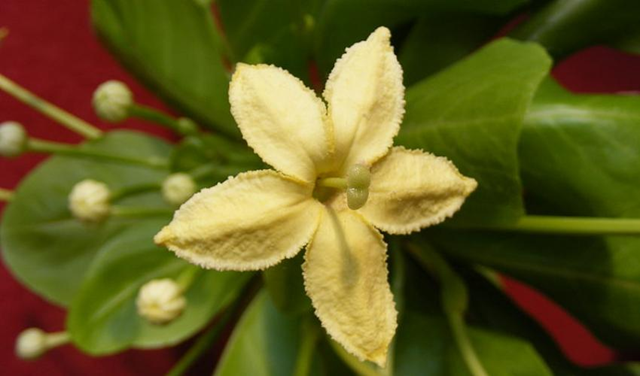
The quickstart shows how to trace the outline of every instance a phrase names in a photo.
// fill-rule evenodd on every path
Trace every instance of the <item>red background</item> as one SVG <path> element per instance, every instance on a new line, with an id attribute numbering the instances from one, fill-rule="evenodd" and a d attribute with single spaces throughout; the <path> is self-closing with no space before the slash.
<path id="1" fill-rule="evenodd" d="M 0 0 L 0 27 L 7 27 L 10 33 L 0 47 L 0 73 L 19 83 L 35 93 L 103 129 L 115 128 L 98 120 L 92 111 L 90 100 L 93 91 L 97 85 L 109 79 L 119 79 L 129 84 L 139 102 L 159 108 L 165 108 L 155 97 L 132 79 L 97 42 L 90 27 L 88 1 L 54 0 Z M 91 358 L 68 346 L 57 349 L 35 362 L 25 362 L 14 358 L 14 338 L 25 328 L 34 326 L 49 331 L 63 330 L 64 324 L 64 312 L 40 299 L 20 285 L 1 264 L 0 266 L 0 302 L 2 321 L 0 328 L 0 366 L 3 374 L 20 375 L 139 375 L 159 375 L 167 371 L 188 346 L 184 344 L 176 349 L 148 351 L 129 351 L 119 355 L 102 358 Z M 598 47 L 587 50 L 559 64 L 553 74 L 569 89 L 582 92 L 640 91 L 640 58 Z M 559 339 L 562 347 L 570 358 L 584 365 L 596 365 L 614 359 L 614 353 L 599 344 L 579 325 L 558 308 L 548 303 L 542 296 L 515 282 L 507 284 L 518 303 L 527 308 Z M 13 120 L 21 122 L 36 137 L 65 142 L 79 142 L 81 138 L 0 92 L 0 121 Z M 11 189 L 43 158 L 30 155 L 13 160 L 0 159 L 0 187 Z M 128 121 L 116 126 L 141 129 L 170 139 L 170 133 L 157 127 L 136 121 Z M 213 354 L 201 362 L 203 372 L 209 373 L 215 358 Z"/>

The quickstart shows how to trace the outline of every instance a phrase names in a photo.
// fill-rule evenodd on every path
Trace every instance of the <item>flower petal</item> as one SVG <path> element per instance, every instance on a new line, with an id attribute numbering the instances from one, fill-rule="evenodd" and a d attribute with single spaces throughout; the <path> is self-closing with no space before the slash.
<path id="1" fill-rule="evenodd" d="M 364 207 L 359 212 L 375 226 L 384 231 L 393 234 L 406 234 L 440 222 L 454 214 L 461 206 L 468 195 L 475 190 L 477 184 L 474 179 L 463 176 L 452 163 L 443 157 L 438 157 L 420 150 L 408 150 L 401 147 L 394 147 L 387 156 L 372 167 L 371 175 L 370 196 Z"/>
<path id="2" fill-rule="evenodd" d="M 272 66 L 238 64 L 230 84 L 229 95 L 232 113 L 245 139 L 253 150 L 268 164 L 280 171 L 308 182 L 315 180 L 317 173 L 316 167 L 325 163 L 333 149 L 333 137 L 326 118 L 326 111 L 324 103 L 298 79 L 282 69 Z"/>
<path id="3" fill-rule="evenodd" d="M 263 170 L 243 173 L 211 188 L 205 189 L 195 195 L 176 212 L 171 223 L 163 228 L 154 238 L 155 242 L 166 246 L 180 257 L 206 268 L 222 270 L 254 270 L 263 269 L 279 262 L 283 259 L 295 256 L 303 246 L 307 244 L 317 227 L 323 206 L 311 198 L 312 186 L 296 182 L 274 171 Z"/>
<path id="4" fill-rule="evenodd" d="M 343 170 L 356 163 L 372 164 L 387 153 L 399 128 L 404 112 L 404 88 L 402 80 L 402 69 L 390 44 L 390 31 L 386 28 L 380 27 L 365 41 L 357 43 L 348 49 L 337 62 L 328 79 L 324 95 L 329 107 L 329 115 L 333 123 L 336 146 L 336 156 Z"/>
<path id="5" fill-rule="evenodd" d="M 350 210 L 338 211 L 328 208 L 324 212 L 316 234 L 307 249 L 303 266 L 306 291 L 312 301 L 316 314 L 329 334 L 348 351 L 362 360 L 370 360 L 384 367 L 389 345 L 394 335 L 397 324 L 397 314 L 387 278 L 386 247 L 381 234 L 365 222 L 357 213 Z"/>

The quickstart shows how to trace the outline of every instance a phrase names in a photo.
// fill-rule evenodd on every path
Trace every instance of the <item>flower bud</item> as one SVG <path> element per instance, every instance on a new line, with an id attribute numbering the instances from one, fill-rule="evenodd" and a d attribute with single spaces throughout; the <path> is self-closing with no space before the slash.
<path id="1" fill-rule="evenodd" d="M 93 94 L 93 106 L 99 118 L 111 122 L 120 122 L 128 117 L 129 109 L 133 104 L 133 95 L 129 88 L 122 82 L 114 80 L 110 80 L 100 85 Z"/>
<path id="2" fill-rule="evenodd" d="M 139 291 L 136 302 L 138 314 L 153 324 L 161 325 L 169 323 L 181 315 L 186 306 L 186 299 L 183 295 L 183 291 L 177 283 L 171 279 L 160 279 L 153 280 L 145 284 Z"/>
<path id="3" fill-rule="evenodd" d="M 8 121 L 0 124 L 0 156 L 9 157 L 13 157 L 18 156 L 24 152 L 26 148 L 28 139 L 27 133 L 21 124 L 13 121 Z"/>
<path id="4" fill-rule="evenodd" d="M 31 360 L 36 359 L 45 353 L 49 350 L 69 342 L 69 335 L 67 332 L 47 333 L 37 328 L 30 328 L 23 331 L 16 340 L 15 347 L 15 353 L 20 359 Z"/>
<path id="5" fill-rule="evenodd" d="M 110 214 L 110 190 L 106 184 L 94 180 L 86 179 L 76 184 L 73 188 L 69 196 L 69 208 L 74 217 L 83 221 L 90 222 L 99 222 L 105 219 Z"/>
<path id="6" fill-rule="evenodd" d="M 41 330 L 36 328 L 29 328 L 22 332 L 18 337 L 16 341 L 15 348 L 16 355 L 21 359 L 30 360 L 38 358 L 48 350 L 47 341 L 47 334 Z"/>
<path id="7" fill-rule="evenodd" d="M 184 117 L 177 119 L 177 122 L 180 129 L 180 132 L 184 134 L 194 134 L 198 132 L 198 127 L 196 123 L 192 120 L 188 118 Z"/>
<path id="8" fill-rule="evenodd" d="M 196 183 L 190 175 L 185 173 L 175 173 L 170 175 L 163 181 L 162 188 L 162 194 L 164 199 L 169 203 L 173 205 L 180 205 L 189 199 L 197 190 Z"/>

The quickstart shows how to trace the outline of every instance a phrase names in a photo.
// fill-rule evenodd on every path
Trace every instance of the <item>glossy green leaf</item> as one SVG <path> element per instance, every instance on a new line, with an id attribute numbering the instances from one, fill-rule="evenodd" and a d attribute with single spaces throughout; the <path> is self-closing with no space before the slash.
<path id="1" fill-rule="evenodd" d="M 560 57 L 568 55 L 585 47 L 607 43 L 612 44 L 625 43 L 631 34 L 639 35 L 640 31 L 640 2 L 633 0 L 555 0 L 546 5 L 512 32 L 512 36 L 516 38 L 541 43 L 554 56 Z"/>
<path id="2" fill-rule="evenodd" d="M 267 289 L 274 304 L 281 312 L 294 315 L 309 312 L 312 310 L 311 302 L 304 289 L 304 283 L 302 275 L 302 264 L 304 261 L 304 252 L 300 252 L 296 257 L 284 260 L 277 265 L 267 269 L 263 273 L 265 284 Z"/>
<path id="3" fill-rule="evenodd" d="M 189 136 L 184 138 L 182 141 L 173 151 L 170 158 L 170 163 L 172 171 L 192 171 L 197 169 L 206 165 L 214 165 L 220 170 L 233 170 L 234 168 L 239 171 L 264 168 L 265 166 L 261 159 L 250 149 L 244 144 L 236 142 L 231 142 L 218 136 L 211 134 L 203 134 L 198 137 Z M 222 172 L 215 175 L 224 179 L 227 175 Z"/>
<path id="4" fill-rule="evenodd" d="M 575 216 L 640 217 L 640 194 L 637 188 L 637 178 L 640 174 L 640 129 L 637 125 L 640 118 L 640 96 L 585 95 L 572 95 L 551 82 L 546 82 L 538 94 L 526 117 L 520 145 L 521 168 L 529 211 L 537 214 Z M 583 322 L 604 342 L 620 348 L 633 349 L 640 340 L 640 314 L 636 307 L 640 306 L 640 239 L 630 236 L 580 237 L 506 234 L 435 232 L 428 237 L 456 256 L 498 269 L 534 286 L 563 306 Z"/>
<path id="5" fill-rule="evenodd" d="M 96 355 L 109 354 L 130 347 L 154 348 L 172 345 L 190 336 L 209 322 L 219 311 L 236 298 L 251 273 L 241 273 L 206 271 L 199 269 L 178 258 L 166 249 L 155 246 L 153 236 L 167 220 L 144 221 L 125 229 L 101 248 L 100 256 L 95 260 L 69 310 L 67 327 L 75 345 L 84 351 Z M 154 325 L 147 322 L 137 314 L 135 301 L 140 287 L 151 279 L 166 278 L 176 279 L 192 268 L 196 276 L 185 294 L 187 305 L 182 315 L 174 321 L 165 325 Z"/>
<path id="6" fill-rule="evenodd" d="M 636 346 L 640 337 L 637 306 L 640 302 L 640 283 L 637 250 L 626 248 L 615 250 L 607 247 L 604 242 L 588 237 L 572 237 L 491 233 L 440 231 L 431 232 L 427 235 L 449 254 L 471 262 L 489 266 L 525 282 L 542 291 L 582 321 L 603 341 L 610 345 L 632 349 Z"/>
<path id="7" fill-rule="evenodd" d="M 318 15 L 316 34 L 316 56 L 320 70 L 324 75 L 328 74 L 337 58 L 341 56 L 345 49 L 351 45 L 366 38 L 374 29 L 380 26 L 386 26 L 393 29 L 404 25 L 420 17 L 427 17 L 453 12 L 467 12 L 485 14 L 506 14 L 528 0 L 485 0 L 479 1 L 465 0 L 326 0 L 323 5 Z"/>
<path id="8" fill-rule="evenodd" d="M 113 217 L 101 225 L 89 225 L 81 223 L 72 217 L 68 209 L 68 195 L 75 184 L 84 179 L 93 179 L 104 182 L 114 191 L 124 188 L 161 182 L 169 172 L 137 166 L 60 157 L 52 157 L 32 171 L 20 184 L 12 201 L 5 210 L 0 230 L 4 261 L 20 281 L 45 298 L 57 304 L 66 305 L 70 303 L 91 263 L 103 244 L 137 220 Z M 99 140 L 88 142 L 82 147 L 88 150 L 106 152 L 118 155 L 142 158 L 149 157 L 166 158 L 170 152 L 170 146 L 161 140 L 135 132 L 119 131 L 109 133 Z M 118 205 L 141 207 L 167 207 L 157 191 L 138 195 L 118 201 Z"/>
<path id="9" fill-rule="evenodd" d="M 614 364 L 597 367 L 583 368 L 571 362 L 564 356 L 555 342 L 545 330 L 526 313 L 514 304 L 512 300 L 501 291 L 500 281 L 496 286 L 483 277 L 475 273 L 467 272 L 464 277 L 471 288 L 469 318 L 476 326 L 518 337 L 529 342 L 543 358 L 556 376 L 608 375 L 613 376 L 634 376 L 633 365 L 621 364 Z"/>
<path id="10" fill-rule="evenodd" d="M 210 9 L 192 0 L 139 0 L 135 1 L 121 0 L 92 0 L 92 17 L 93 23 L 100 37 L 123 64 L 159 94 L 199 122 L 234 137 L 239 137 L 239 131 L 230 114 L 228 98 L 228 82 L 229 76 L 222 62 L 222 42 L 213 21 Z"/>
<path id="11" fill-rule="evenodd" d="M 403 69 L 405 85 L 409 86 L 443 69 L 471 53 L 491 38 L 507 22 L 504 17 L 466 13 L 434 13 L 423 16 L 416 21 L 402 45 L 398 54 L 400 63 Z"/>
<path id="12" fill-rule="evenodd" d="M 253 0 L 247 1 L 225 0 L 218 0 L 217 4 L 230 48 L 233 53 L 235 60 L 253 64 L 262 63 L 272 64 L 285 69 L 309 84 L 308 65 L 311 58 L 312 46 L 310 42 L 315 22 L 314 16 L 319 4 L 319 0 Z"/>
<path id="13" fill-rule="evenodd" d="M 525 312 L 515 305 L 513 301 L 500 290 L 493 282 L 460 264 L 455 266 L 457 270 L 465 280 L 469 290 L 469 308 L 465 318 L 472 328 L 482 329 L 501 335 L 516 338 L 531 345 L 556 376 L 609 375 L 633 376 L 625 364 L 602 367 L 581 368 L 569 361 L 549 334 Z M 439 288 L 437 283 L 419 267 L 412 263 L 407 263 L 408 287 L 405 292 L 410 311 L 431 317 L 441 316 L 442 308 L 439 303 Z M 418 234 L 412 239 L 421 245 L 424 241 Z M 401 321 L 400 332 L 406 332 Z M 410 286 L 420 286 L 419 290 Z M 462 236 L 458 234 L 452 236 Z"/>
<path id="14" fill-rule="evenodd" d="M 200 139 L 195 137 L 186 137 L 173 149 L 170 159 L 170 166 L 172 171 L 177 172 L 185 172 L 190 171 L 207 164 L 211 164 L 217 162 L 219 159 L 215 150 L 206 149 Z"/>
<path id="15" fill-rule="evenodd" d="M 267 376 L 292 375 L 296 365 L 302 338 L 305 333 L 301 328 L 304 319 L 297 317 L 291 317 L 280 313 L 271 300 L 267 291 L 262 291 L 253 301 L 242 316 L 233 333 L 218 364 L 214 375 L 219 376 L 253 375 L 258 376 Z"/>
<path id="16" fill-rule="evenodd" d="M 406 314 L 397 334 L 396 348 L 395 375 L 409 376 L 413 375 L 430 376 L 470 375 L 461 357 L 450 332 L 446 321 L 443 317 L 428 315 L 410 311 Z M 470 339 L 483 365 L 489 374 L 493 376 L 505 375 L 540 376 L 553 374 L 531 345 L 519 338 L 469 326 L 468 331 Z"/>
<path id="17" fill-rule="evenodd" d="M 547 214 L 614 217 L 640 217 L 640 191 L 636 188 L 640 172 L 640 127 L 640 96 L 624 95 L 573 95 L 548 82 L 539 94 L 526 119 L 520 149 L 522 173 L 532 210 Z M 640 341 L 640 313 L 636 308 L 640 302 L 640 238 L 619 236 L 584 240 L 584 247 L 574 246 L 560 256 L 554 255 L 554 262 L 583 275 L 587 283 L 579 287 L 575 280 L 545 288 L 549 294 L 587 323 L 599 337 L 613 345 L 632 348 Z M 542 260 L 546 264 L 552 260 Z"/>
<path id="18" fill-rule="evenodd" d="M 634 34 L 632 34 L 619 39 L 612 45 L 622 50 L 627 52 L 636 54 L 640 54 L 640 29 Z"/>
<path id="19" fill-rule="evenodd" d="M 554 206 L 553 214 L 563 213 L 569 215 L 616 217 L 640 217 L 640 192 L 637 188 L 637 179 L 640 173 L 640 129 L 637 125 L 640 120 L 640 95 L 573 95 L 551 81 L 547 81 L 542 87 L 526 117 L 520 147 L 522 176 L 527 188 L 529 198 Z"/>
<path id="20" fill-rule="evenodd" d="M 409 88 L 406 95 L 406 116 L 395 143 L 412 148 L 419 148 L 451 159 L 462 173 L 478 180 L 478 188 L 467 200 L 454 220 L 470 223 L 502 223 L 514 221 L 523 214 L 522 191 L 518 168 L 517 146 L 524 114 L 539 83 L 549 70 L 551 62 L 544 50 L 535 44 L 514 42 L 506 38 L 492 43 L 446 70 Z"/>

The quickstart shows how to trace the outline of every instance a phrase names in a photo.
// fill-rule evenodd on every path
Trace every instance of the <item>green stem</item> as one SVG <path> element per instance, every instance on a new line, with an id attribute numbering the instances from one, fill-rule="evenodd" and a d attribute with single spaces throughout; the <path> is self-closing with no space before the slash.
<path id="1" fill-rule="evenodd" d="M 141 119 L 161 125 L 166 127 L 181 135 L 196 135 L 199 133 L 196 127 L 187 125 L 155 109 L 137 104 L 133 104 L 129 109 L 129 115 Z"/>
<path id="2" fill-rule="evenodd" d="M 0 89 L 6 92 L 25 104 L 38 111 L 69 129 L 89 139 L 95 139 L 100 137 L 102 133 L 99 129 L 79 118 L 44 100 L 36 96 L 24 88 L 20 86 L 6 77 L 0 74 Z"/>
<path id="3" fill-rule="evenodd" d="M 321 179 L 318 180 L 317 185 L 324 187 L 334 188 L 339 189 L 347 189 L 348 186 L 346 178 L 330 177 L 329 178 L 325 178 Z"/>
<path id="4" fill-rule="evenodd" d="M 134 218 L 154 216 L 169 215 L 173 214 L 174 210 L 166 208 L 156 207 L 158 208 L 144 207 L 115 206 L 111 207 L 111 214 L 118 217 L 129 218 Z"/>
<path id="5" fill-rule="evenodd" d="M 91 150 L 87 150 L 73 145 L 53 142 L 32 138 L 29 138 L 27 145 L 27 150 L 39 153 L 48 153 L 58 155 L 81 158 L 87 158 L 102 161 L 107 161 L 128 164 L 139 165 L 156 169 L 164 169 L 168 168 L 167 162 L 156 158 L 146 158 L 144 159 L 126 156 L 116 155 Z"/>
<path id="6" fill-rule="evenodd" d="M 212 328 L 207 331 L 202 335 L 198 339 L 195 343 L 166 375 L 169 376 L 180 376 L 185 374 L 195 361 L 201 357 L 203 353 L 209 349 L 216 341 L 227 325 L 234 316 L 238 310 L 237 303 L 243 300 L 241 299 L 237 299 L 233 307 L 225 312 L 218 322 L 214 324 Z"/>
<path id="7" fill-rule="evenodd" d="M 121 188 L 121 189 L 113 191 L 111 194 L 111 202 L 115 202 L 126 197 L 142 193 L 157 191 L 161 189 L 161 183 L 149 183 L 147 184 L 143 184 Z"/>
<path id="8" fill-rule="evenodd" d="M 184 270 L 176 279 L 176 283 L 180 288 L 183 293 L 187 291 L 193 283 L 202 270 L 200 267 L 190 266 Z"/>
<path id="9" fill-rule="evenodd" d="M 50 349 L 66 344 L 70 341 L 70 336 L 68 332 L 57 332 L 55 333 L 48 333 L 46 336 L 46 340 L 45 338 L 47 348 Z"/>
<path id="10" fill-rule="evenodd" d="M 308 320 L 303 325 L 302 336 L 294 371 L 294 376 L 308 376 L 310 373 L 314 352 L 319 339 L 320 332 L 315 324 L 312 321 Z"/>
<path id="11" fill-rule="evenodd" d="M 215 323 L 213 327 L 200 337 L 196 342 L 178 362 L 165 376 L 179 376 L 184 375 L 186 371 L 190 368 L 195 361 L 201 357 L 203 353 L 209 349 L 216 341 L 227 326 L 234 318 L 239 317 L 247 302 L 252 300 L 258 290 L 261 283 L 260 275 L 256 273 L 244 287 L 242 292 L 238 298 L 223 313 L 219 321 Z"/>
<path id="12" fill-rule="evenodd" d="M 480 362 L 468 337 L 465 324 L 462 315 L 458 314 L 447 314 L 447 320 L 451 329 L 454 339 L 464 361 L 470 372 L 474 376 L 489 376 Z"/>
<path id="13" fill-rule="evenodd" d="M 426 245 L 417 246 L 413 244 L 407 244 L 407 248 L 412 256 L 417 260 L 426 271 L 433 275 L 439 280 L 441 287 L 441 297 L 443 309 L 451 330 L 457 347 L 468 369 L 473 376 L 487 376 L 487 373 L 480 362 L 470 341 L 467 335 L 466 328 L 463 317 L 468 305 L 468 292 L 463 280 L 450 266 L 445 259 L 433 249 Z"/>
<path id="14" fill-rule="evenodd" d="M 490 225 L 478 227 L 476 229 L 508 231 L 531 233 L 565 234 L 578 235 L 640 235 L 640 219 L 630 218 L 611 218 L 589 217 L 574 217 L 544 216 L 528 215 L 522 217 L 516 222 L 512 224 Z"/>
<path id="15" fill-rule="evenodd" d="M 494 286 L 500 290 L 504 289 L 503 288 L 503 284 L 499 273 L 491 269 L 481 265 L 475 265 L 474 270 L 485 278 L 489 282 Z"/>
<path id="16" fill-rule="evenodd" d="M 8 202 L 12 200 L 14 194 L 12 191 L 0 188 L 0 201 L 3 201 Z"/>
<path id="17" fill-rule="evenodd" d="M 340 345 L 333 340 L 329 340 L 329 342 L 334 351 L 343 361 L 347 366 L 359 376 L 381 376 L 381 374 L 373 368 L 367 364 L 358 360 L 357 358 L 350 354 Z"/>

